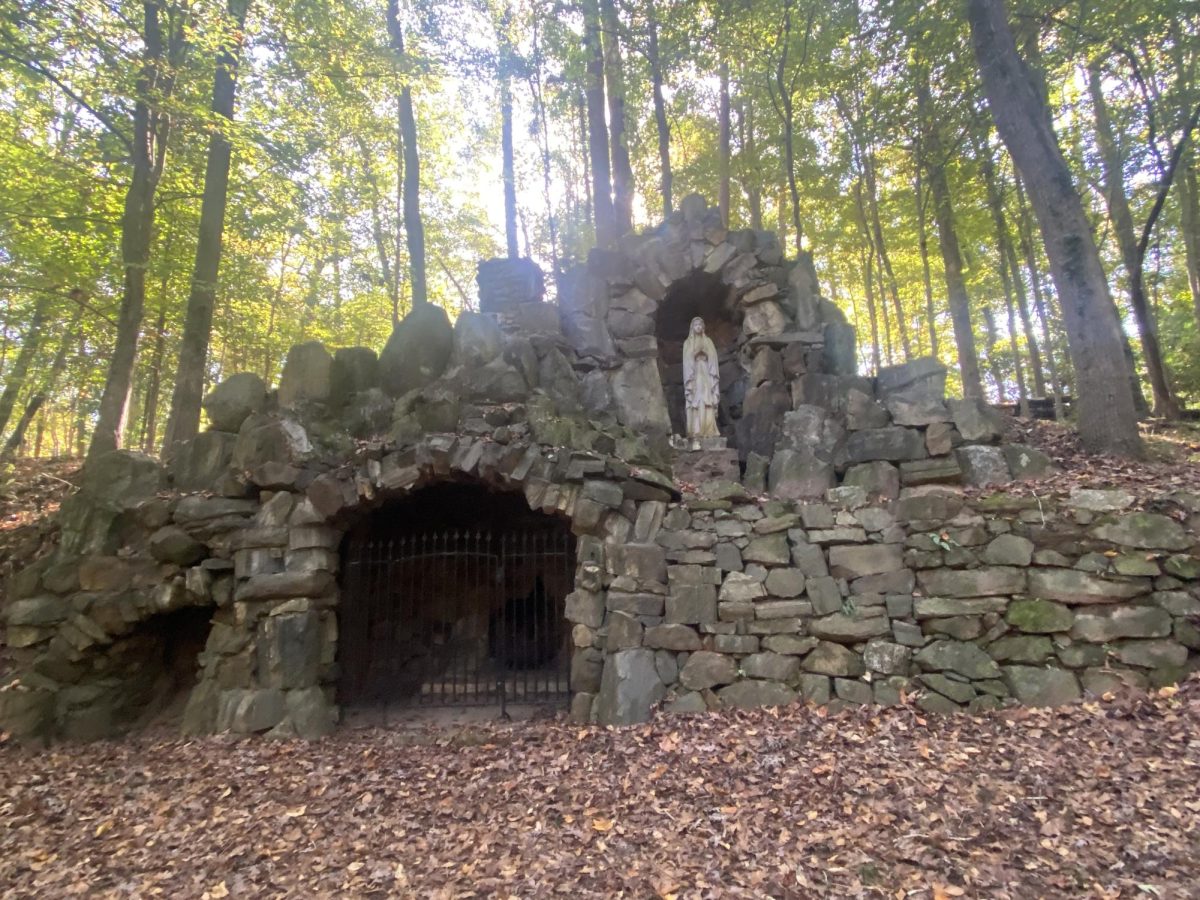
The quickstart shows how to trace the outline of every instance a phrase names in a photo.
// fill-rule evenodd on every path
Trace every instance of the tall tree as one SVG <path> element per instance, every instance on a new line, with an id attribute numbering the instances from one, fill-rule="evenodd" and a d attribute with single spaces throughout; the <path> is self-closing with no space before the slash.
<path id="1" fill-rule="evenodd" d="M 584 0 L 584 49 L 586 56 L 586 82 L 585 89 L 587 120 L 587 142 L 591 171 L 593 211 L 597 246 L 610 247 L 618 237 L 616 213 L 612 196 L 612 183 L 608 134 L 605 115 L 604 57 L 601 36 L 602 28 L 597 0 Z"/>
<path id="2" fill-rule="evenodd" d="M 1139 330 L 1145 363 L 1153 394 L 1155 415 L 1171 419 L 1178 418 L 1179 408 L 1170 385 L 1170 379 L 1159 343 L 1157 324 L 1145 292 L 1144 262 L 1156 220 L 1171 184 L 1170 175 L 1158 189 L 1163 199 L 1156 202 L 1140 238 L 1135 233 L 1135 228 L 1124 179 L 1124 162 L 1105 99 L 1101 71 L 1094 65 L 1089 71 L 1088 81 L 1096 127 L 1095 133 L 1104 177 L 1104 193 L 1118 246 L 1126 273 L 1130 303 Z M 1182 138 L 1185 143 L 1191 129 Z"/>
<path id="3" fill-rule="evenodd" d="M 963 271 L 963 263 L 946 169 L 950 156 L 944 148 L 939 123 L 933 110 L 928 68 L 922 66 L 917 73 L 916 82 L 919 126 L 922 130 L 920 145 L 922 149 L 922 163 L 925 168 L 933 202 L 933 210 L 943 262 L 948 301 L 958 354 L 964 398 L 984 398 L 971 316 L 971 307 Z"/>
<path id="4" fill-rule="evenodd" d="M 234 117 L 237 76 L 249 0 L 227 0 L 225 32 L 217 54 L 211 104 L 214 120 L 211 124 L 195 260 L 163 450 L 169 455 L 178 444 L 194 438 L 198 432 L 220 265 L 231 166 L 232 146 L 227 130 Z"/>
<path id="5" fill-rule="evenodd" d="M 664 76 L 659 35 L 659 23 L 653 0 L 647 2 L 647 26 L 648 30 L 647 59 L 650 71 L 660 170 L 660 189 L 664 220 L 670 216 L 673 208 L 673 177 L 670 147 L 670 128 L 667 116 L 664 95 Z"/>
<path id="6" fill-rule="evenodd" d="M 511 10 L 506 2 L 496 29 L 498 46 L 497 63 L 497 73 L 501 118 L 502 174 L 503 188 L 506 247 L 508 259 L 515 259 L 519 257 L 517 226 L 518 214 L 517 209 L 513 123 L 512 71 L 514 53 L 509 30 L 511 23 Z"/>
<path id="7" fill-rule="evenodd" d="M 1035 76 L 1018 53 L 1002 0 L 968 0 L 967 9 L 975 54 L 979 64 L 984 90 L 999 133 L 1026 184 L 1040 225 L 1061 305 L 1077 381 L 1076 408 L 1082 440 L 1089 449 L 1137 457 L 1144 453 L 1121 347 L 1119 323 L 1099 256 L 1083 206 L 1053 130 L 1050 114 Z"/>
<path id="8" fill-rule="evenodd" d="M 404 29 L 400 19 L 399 0 L 388 0 L 386 14 L 390 44 L 397 57 L 397 64 L 400 71 L 401 87 L 397 102 L 399 131 L 403 142 L 404 182 L 403 193 L 403 215 L 408 256 L 412 304 L 414 308 L 429 302 L 427 284 L 425 234 L 420 201 L 420 158 L 416 120 L 414 113 L 409 62 L 405 49 Z"/>
<path id="9" fill-rule="evenodd" d="M 614 0 L 599 0 L 603 27 L 604 66 L 606 93 L 609 117 L 609 135 L 613 185 L 614 211 L 617 234 L 622 235 L 632 230 L 632 218 L 634 182 L 626 131 L 626 96 L 624 62 L 621 47 L 622 28 Z"/>
<path id="10" fill-rule="evenodd" d="M 135 89 L 131 139 L 128 143 L 131 159 L 131 174 L 121 221 L 121 250 L 124 284 L 116 336 L 99 405 L 98 417 L 88 452 L 89 461 L 121 445 L 144 311 L 146 278 L 154 230 L 157 189 L 165 166 L 172 119 L 169 105 L 184 54 L 186 8 L 178 4 L 167 6 L 163 0 L 142 0 L 142 62 Z"/>

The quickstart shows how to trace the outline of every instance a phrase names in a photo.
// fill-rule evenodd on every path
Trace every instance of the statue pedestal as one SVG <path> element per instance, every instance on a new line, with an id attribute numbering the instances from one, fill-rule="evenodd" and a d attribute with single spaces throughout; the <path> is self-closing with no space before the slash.
<path id="1" fill-rule="evenodd" d="M 707 482 L 719 481 L 740 483 L 740 473 L 738 452 L 734 449 L 727 449 L 724 438 L 710 438 L 704 440 L 720 444 L 707 449 L 691 449 L 689 440 L 686 448 L 676 454 L 673 469 L 675 480 L 699 487 Z"/>
<path id="2" fill-rule="evenodd" d="M 673 449 L 682 452 L 715 451 L 723 451 L 727 449 L 727 439 L 723 436 L 696 438 L 675 434 L 670 437 L 670 444 Z"/>

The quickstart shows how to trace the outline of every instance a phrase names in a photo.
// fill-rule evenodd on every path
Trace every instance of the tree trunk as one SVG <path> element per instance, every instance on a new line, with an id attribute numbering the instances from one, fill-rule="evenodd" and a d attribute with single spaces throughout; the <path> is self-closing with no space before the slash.
<path id="1" fill-rule="evenodd" d="M 864 280 L 866 298 L 871 336 L 872 360 L 876 374 L 882 366 L 879 333 L 878 315 L 874 294 L 874 252 L 871 243 L 864 202 L 862 180 L 860 176 L 855 183 L 855 193 L 859 227 L 863 242 Z"/>
<path id="2" fill-rule="evenodd" d="M 986 362 L 996 389 L 996 403 L 1007 403 L 1007 392 L 996 349 L 997 343 L 997 333 L 993 310 L 985 304 L 981 310 L 984 323 L 985 347 L 987 352 Z"/>
<path id="3" fill-rule="evenodd" d="M 601 39 L 601 26 L 597 0 L 584 0 L 584 48 L 587 61 L 585 90 L 587 106 L 588 134 L 588 148 L 592 174 L 594 219 L 597 247 L 611 247 L 618 236 L 615 206 L 613 202 L 608 132 L 605 117 L 606 104 L 605 97 L 603 49 Z"/>
<path id="4" fill-rule="evenodd" d="M 501 124 L 502 140 L 502 172 L 505 218 L 506 251 L 509 259 L 517 259 L 519 255 L 517 220 L 517 203 L 515 187 L 515 172 L 513 134 L 513 117 L 511 85 L 507 75 L 502 75 L 500 83 Z"/>
<path id="5" fill-rule="evenodd" d="M 1026 184 L 1041 228 L 1062 308 L 1077 384 L 1075 403 L 1081 437 L 1088 450 L 1140 457 L 1144 452 L 1129 384 L 1129 372 L 1122 355 L 1119 323 L 1083 206 L 1054 135 L 1049 110 L 1033 76 L 1017 52 L 1002 0 L 968 0 L 968 17 L 985 93 L 1000 135 Z"/>
<path id="6" fill-rule="evenodd" d="M 398 101 L 398 121 L 403 144 L 404 184 L 403 206 L 405 234 L 409 260 L 411 296 L 413 308 L 428 303 L 424 230 L 420 207 L 420 161 L 417 129 L 413 107 L 411 85 L 405 74 Z M 402 62 L 405 56 L 403 29 L 399 19 L 399 0 L 387 0 L 387 26 L 392 48 Z"/>
<path id="7" fill-rule="evenodd" d="M 742 182 L 747 199 L 750 229 L 761 231 L 763 227 L 761 173 L 759 163 L 756 136 L 754 106 L 752 96 L 748 93 L 740 97 L 741 119 L 741 143 L 744 160 Z"/>
<path id="8" fill-rule="evenodd" d="M 921 119 L 928 129 L 923 142 L 925 149 L 925 163 L 934 207 L 934 214 L 943 261 L 948 301 L 958 354 L 964 397 L 971 398 L 984 398 L 971 319 L 970 302 L 963 274 L 963 265 L 954 220 L 953 208 L 945 171 L 945 158 L 936 124 L 930 117 L 928 84 L 927 80 L 918 84 L 918 104 L 922 108 Z"/>
<path id="9" fill-rule="evenodd" d="M 1030 280 L 1036 314 L 1038 318 L 1042 335 L 1042 343 L 1050 379 L 1050 389 L 1053 394 L 1055 418 L 1060 421 L 1065 420 L 1064 385 L 1059 374 L 1057 357 L 1052 339 L 1047 305 L 1042 288 L 1041 275 L 1032 235 L 1032 225 L 1021 182 L 1019 176 L 1015 181 L 1018 200 L 1018 237 Z"/>
<path id="10" fill-rule="evenodd" d="M 164 444 L 164 455 L 169 457 L 178 444 L 191 440 L 198 434 L 214 308 L 217 293 L 232 152 L 229 138 L 217 127 L 210 132 L 199 225 L 199 234 Z M 245 22 L 250 0 L 228 0 L 226 11 L 231 32 L 224 39 L 217 54 L 211 109 L 217 121 L 233 122 L 237 77 Z"/>
<path id="11" fill-rule="evenodd" d="M 1104 96 L 1100 72 L 1093 67 L 1089 72 L 1089 89 L 1096 125 L 1096 139 L 1100 154 L 1104 179 L 1104 193 L 1119 250 L 1126 273 L 1130 303 L 1140 335 L 1144 360 L 1151 385 L 1155 415 L 1170 419 L 1178 419 L 1179 409 L 1170 389 L 1170 379 L 1159 345 L 1156 322 L 1147 300 L 1144 287 L 1144 255 L 1140 251 L 1128 198 L 1125 192 L 1123 163 Z"/>
<path id="12" fill-rule="evenodd" d="M 0 435 L 4 432 L 11 417 L 18 395 L 25 385 L 31 365 L 40 348 L 44 328 L 49 318 L 52 294 L 41 294 L 35 304 L 28 328 L 21 341 L 20 348 L 10 370 L 5 374 L 3 391 L 0 395 Z"/>
<path id="13" fill-rule="evenodd" d="M 626 133 L 624 65 L 620 45 L 620 24 L 614 0 L 600 0 L 603 29 L 604 69 L 610 128 L 609 136 L 613 182 L 614 212 L 618 237 L 632 231 L 632 216 L 634 181 Z"/>
<path id="14" fill-rule="evenodd" d="M 552 189 L 552 172 L 548 122 L 543 87 L 543 63 L 539 27 L 535 16 L 532 28 L 533 54 L 533 63 L 530 81 L 538 127 L 539 149 L 542 164 L 543 186 L 543 199 L 546 209 L 546 217 L 550 242 L 552 278 L 557 279 L 561 269 L 559 250 L 558 217 L 555 211 Z"/>
<path id="15" fill-rule="evenodd" d="M 934 358 L 938 357 L 939 352 L 931 274 L 929 260 L 927 227 L 924 190 L 921 174 L 922 165 L 918 159 L 914 161 L 915 175 L 914 187 L 918 226 L 918 247 L 921 264 L 927 323 L 931 354 Z"/>
<path id="16" fill-rule="evenodd" d="M 16 453 L 24 441 L 27 430 L 34 417 L 42 407 L 46 400 L 46 395 L 42 393 L 37 393 L 30 398 L 14 430 L 6 442 L 0 454 L 0 464 L 7 463 Z"/>
<path id="17" fill-rule="evenodd" d="M 165 353 L 165 326 L 166 322 L 165 311 L 165 297 L 157 318 L 150 370 L 150 378 L 145 399 L 143 416 L 142 443 L 143 453 L 152 454 L 157 446 L 158 405 L 161 388 L 161 374 Z"/>
<path id="18" fill-rule="evenodd" d="M 1197 155 L 1193 146 L 1188 152 L 1182 166 L 1179 183 L 1179 195 L 1181 210 L 1181 230 L 1184 246 L 1189 285 L 1197 327 L 1200 328 L 1200 181 L 1197 177 L 1196 166 Z"/>
<path id="19" fill-rule="evenodd" d="M 887 284 L 897 321 L 897 326 L 905 361 L 912 359 L 912 348 L 908 328 L 898 290 L 898 285 L 884 239 L 879 211 L 877 182 L 873 149 L 867 145 L 863 149 L 863 163 L 866 176 L 871 222 L 876 247 L 879 257 L 881 278 L 886 274 Z"/>
<path id="20" fill-rule="evenodd" d="M 17 425 L 5 446 L 3 453 L 5 459 L 10 458 L 23 443 L 28 426 L 49 397 L 53 395 L 66 367 L 70 352 L 80 328 L 83 307 L 77 306 L 61 335 L 58 348 L 49 368 L 42 379 L 35 394 L 31 396 Z M 44 423 L 44 417 L 39 422 L 37 445 L 34 452 L 35 457 L 40 455 L 40 446 Z"/>
<path id="21" fill-rule="evenodd" d="M 131 151 L 131 179 L 125 198 L 121 222 L 121 249 L 123 273 L 123 292 L 117 323 L 117 332 L 99 405 L 97 421 L 88 452 L 89 461 L 121 446 L 145 303 L 145 282 L 153 237 L 156 191 L 164 167 L 169 138 L 170 118 L 165 108 L 173 92 L 174 80 L 183 55 L 183 23 L 172 23 L 172 32 L 165 36 L 160 18 L 162 0 L 143 0 L 143 56 L 135 90 Z"/>
<path id="22" fill-rule="evenodd" d="M 648 25 L 649 29 L 648 58 L 652 87 L 652 92 L 660 165 L 660 187 L 664 221 L 670 216 L 673 207 L 672 200 L 673 178 L 670 153 L 670 132 L 663 92 L 663 75 L 658 40 L 658 25 L 654 7 L 652 2 L 648 9 Z"/>
<path id="23" fill-rule="evenodd" d="M 725 227 L 730 227 L 731 181 L 731 116 L 729 67 L 727 61 L 722 58 L 719 65 L 718 150 L 718 204 L 721 220 Z"/>
<path id="24" fill-rule="evenodd" d="M 1029 417 L 1030 413 L 1028 391 L 1017 338 L 1013 293 L 1017 284 L 1022 292 L 1022 308 L 1025 308 L 1022 283 L 1012 253 L 1007 224 L 1003 209 L 1004 198 L 1000 191 L 987 140 L 983 138 L 977 142 L 977 154 L 982 166 L 988 202 L 996 234 L 998 258 L 997 271 L 1000 278 L 1005 301 L 1008 330 L 1018 392 L 1019 411 L 1022 416 Z M 1031 348 L 1031 360 L 1037 353 L 1025 312 L 1026 336 Z"/>
<path id="25" fill-rule="evenodd" d="M 369 189 L 370 199 L 372 236 L 378 258 L 385 287 L 395 306 L 395 299 L 398 294 L 386 235 L 384 233 L 381 209 L 381 194 L 371 161 L 371 152 L 366 142 L 359 134 L 355 139 L 358 147 L 365 180 Z"/>

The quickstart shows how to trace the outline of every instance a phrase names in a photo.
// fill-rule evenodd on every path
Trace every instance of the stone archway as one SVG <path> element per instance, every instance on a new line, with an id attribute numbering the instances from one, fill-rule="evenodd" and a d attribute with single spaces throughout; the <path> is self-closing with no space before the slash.
<path id="1" fill-rule="evenodd" d="M 735 306 L 733 292 L 717 275 L 698 270 L 672 283 L 655 312 L 655 330 L 658 352 L 658 365 L 673 431 L 678 434 L 687 433 L 684 418 L 684 390 L 682 374 L 682 349 L 693 318 L 698 317 L 704 320 L 707 335 L 713 340 L 719 355 L 722 403 L 719 413 L 719 425 L 732 446 L 736 446 L 735 422 L 739 419 L 746 388 L 746 372 L 740 361 L 741 333 L 740 312 Z"/>
<path id="2" fill-rule="evenodd" d="M 338 610 L 338 702 L 343 706 L 385 711 L 392 708 L 491 706 L 514 704 L 563 704 L 569 699 L 570 631 L 565 615 L 565 599 L 575 585 L 575 541 L 566 518 L 532 511 L 518 492 L 490 490 L 480 482 L 440 481 L 389 501 L 360 517 L 343 540 Z"/>

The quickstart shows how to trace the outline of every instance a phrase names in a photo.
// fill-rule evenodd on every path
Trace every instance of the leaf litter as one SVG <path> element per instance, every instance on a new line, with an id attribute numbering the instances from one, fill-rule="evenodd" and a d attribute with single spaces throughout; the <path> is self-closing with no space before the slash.
<path id="1" fill-rule="evenodd" d="M 442 726 L 346 729 L 313 743 L 249 738 L 174 739 L 152 731 L 120 741 L 37 750 L 0 743 L 0 883 L 9 897 L 97 896 L 526 897 L 1098 897 L 1200 897 L 1200 676 L 1187 683 L 1149 695 L 1131 693 L 1057 710 L 1015 709 L 978 716 L 927 716 L 910 707 L 854 707 L 835 712 L 804 706 L 667 718 L 619 730 L 549 721 L 473 725 L 468 740 Z"/>

